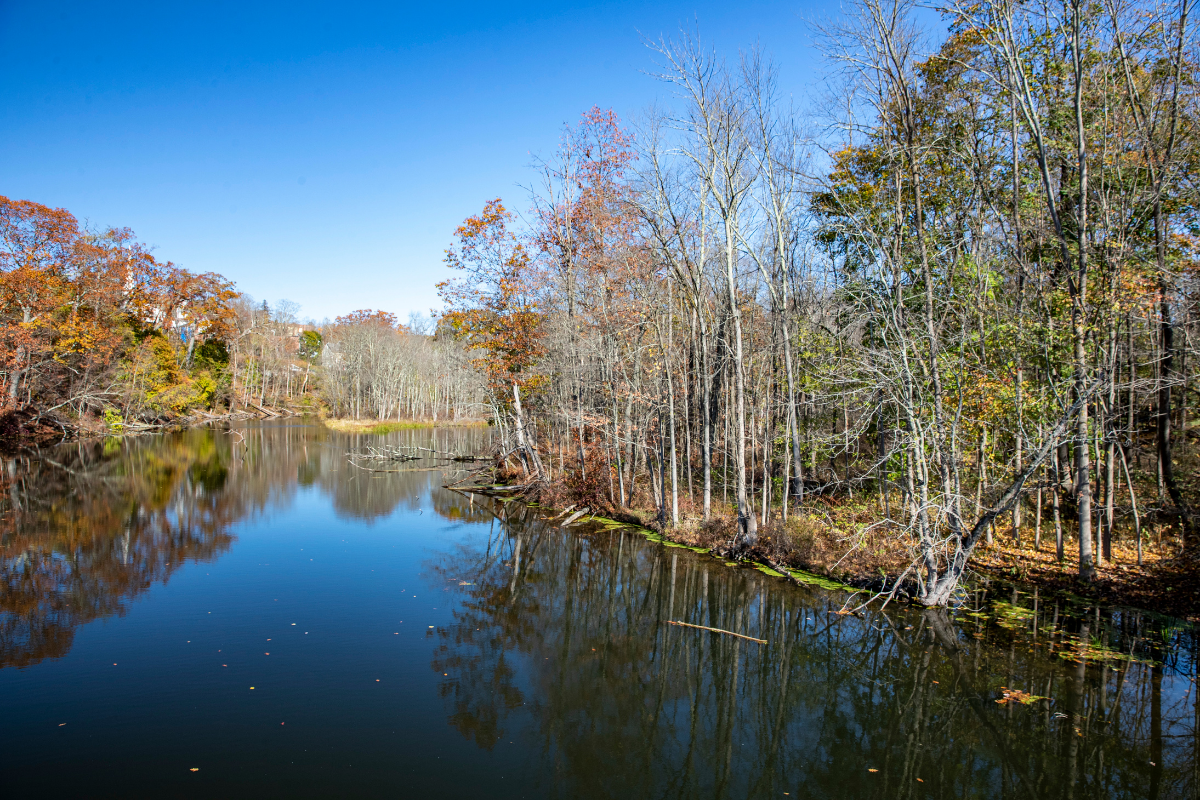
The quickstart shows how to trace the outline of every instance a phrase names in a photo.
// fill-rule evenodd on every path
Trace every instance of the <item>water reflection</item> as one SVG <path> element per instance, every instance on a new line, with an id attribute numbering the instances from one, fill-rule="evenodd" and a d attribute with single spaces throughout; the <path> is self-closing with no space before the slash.
<path id="1" fill-rule="evenodd" d="M 849 617 L 836 614 L 842 601 L 820 590 L 802 590 L 685 550 L 653 546 L 631 533 L 566 534 L 514 505 L 497 508 L 498 519 L 484 545 L 462 547 L 430 565 L 431 575 L 464 594 L 455 625 L 443 631 L 431 667 L 446 676 L 442 689 L 450 724 L 484 749 L 507 741 L 512 730 L 531 724 L 552 767 L 546 774 L 545 794 L 578 797 L 967 797 L 1195 797 L 1197 789 L 1196 631 L 1164 618 L 1129 611 L 1075 608 L 1002 587 L 976 593 L 973 605 L 953 618 L 943 613 L 887 609 Z M 745 633 L 770 641 L 768 645 L 664 624 L 672 619 Z"/>
<path id="2" fill-rule="evenodd" d="M 217 710 L 221 718 L 189 717 L 198 740 L 231 744 L 222 762 L 262 776 L 262 763 L 238 760 L 262 752 L 261 709 L 280 710 L 278 773 L 294 776 L 313 746 L 337 750 L 338 760 L 308 764 L 296 794 L 329 795 L 326 785 L 373 775 L 368 794 L 386 795 L 414 780 L 398 763 L 389 736 L 414 735 L 404 752 L 420 767 L 450 755 L 428 730 L 449 724 L 458 761 L 426 769 L 427 787 L 448 786 L 463 773 L 462 791 L 496 787 L 487 765 L 504 762 L 510 796 L 613 797 L 1112 797 L 1191 798 L 1200 790 L 1195 630 L 1170 619 L 1124 610 L 1079 606 L 1002 586 L 981 589 L 954 616 L 895 608 L 842 617 L 842 595 L 798 587 L 682 549 L 657 546 L 631 532 L 561 531 L 518 502 L 502 503 L 440 489 L 457 464 L 352 464 L 345 456 L 369 440 L 293 423 L 72 445 L 4 460 L 0 501 L 0 666 L 24 667 L 66 654 L 80 624 L 126 611 L 134 599 L 187 563 L 218 558 L 232 547 L 240 523 L 296 506 L 258 544 L 282 558 L 289 528 L 312 509 L 330 508 L 360 529 L 405 508 L 395 525 L 318 557 L 234 577 L 249 620 L 205 619 L 185 641 L 204 636 L 209 652 L 169 650 L 188 671 L 188 702 L 172 707 L 163 675 L 147 676 L 160 704 L 121 711 L 143 725 L 196 708 Z M 280 587 L 304 586 L 320 571 L 324 606 L 361 592 L 370 600 L 314 610 L 293 596 L 286 621 L 256 608 L 251 574 Z M 327 651 L 311 636 L 259 655 L 266 627 L 305 618 L 344 635 Z M 390 442 L 469 452 L 485 446 L 486 430 L 393 433 Z M 51 739 L 27 738 L 43 724 L 40 709 L 29 713 L 19 738 L 34 753 L 54 752 Z M 426 688 L 405 670 L 428 661 L 442 699 L 428 707 Z M 226 685 L 237 668 L 259 688 L 252 707 Z M 766 638 L 767 645 L 665 623 L 672 619 Z M 438 600 L 412 587 L 400 564 L 422 569 Z M 418 633 L 396 624 L 442 620 L 451 607 L 453 623 Z M 179 734 L 159 727 L 139 748 Z M 372 665 L 368 692 L 358 684 L 364 662 Z M 262 692 L 258 678 L 278 685 L 278 696 Z M 123 687 L 115 669 L 102 687 Z M 96 680 L 88 664 L 73 674 Z M 227 718 L 247 727 L 229 734 Z"/>
<path id="3" fill-rule="evenodd" d="M 434 474 L 439 485 L 445 472 L 425 473 L 416 468 L 375 472 L 349 467 L 344 453 L 361 446 L 361 437 L 334 434 L 319 425 L 276 424 L 221 431 L 197 429 L 160 436 L 88 441 L 7 457 L 0 475 L 0 667 L 24 667 L 68 653 L 78 626 L 106 616 L 123 614 L 132 600 L 188 562 L 216 559 L 233 544 L 232 526 L 272 508 L 288 505 L 299 487 L 314 488 L 331 497 L 340 515 L 369 522 L 391 513 L 403 504 L 416 505 L 418 496 L 428 494 Z M 397 441 L 435 436 L 443 447 L 470 447 L 487 432 L 457 431 L 394 433 Z M 452 505 L 436 509 L 455 519 L 464 519 Z"/>
<path id="4" fill-rule="evenodd" d="M 41 455 L 24 455 L 6 460 L 0 509 L 0 665 L 23 667 L 68 653 L 77 627 L 98 618 L 123 613 L 132 599 L 188 561 L 212 559 L 231 546 L 228 525 L 246 512 L 236 493 L 224 492 L 230 470 L 230 447 L 206 435 L 192 435 L 162 443 L 139 440 L 82 443 Z"/>

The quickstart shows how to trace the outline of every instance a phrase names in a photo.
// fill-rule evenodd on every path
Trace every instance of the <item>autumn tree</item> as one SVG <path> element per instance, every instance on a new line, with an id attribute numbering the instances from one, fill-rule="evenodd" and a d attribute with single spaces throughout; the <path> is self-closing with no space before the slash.
<path id="1" fill-rule="evenodd" d="M 51 414 L 80 416 L 118 406 L 128 413 L 130 402 L 143 409 L 155 406 L 155 413 L 178 413 L 193 405 L 211 403 L 216 379 L 206 374 L 196 383 L 186 369 L 197 343 L 225 341 L 233 335 L 233 284 L 216 274 L 197 275 L 156 258 L 126 229 L 87 230 L 66 210 L 0 197 L 0 369 L 5 376 L 4 401 L 11 406 L 23 398 L 41 417 Z M 153 394 L 166 398 L 169 389 L 170 403 L 147 402 Z M 151 371 L 160 377 L 147 383 Z"/>

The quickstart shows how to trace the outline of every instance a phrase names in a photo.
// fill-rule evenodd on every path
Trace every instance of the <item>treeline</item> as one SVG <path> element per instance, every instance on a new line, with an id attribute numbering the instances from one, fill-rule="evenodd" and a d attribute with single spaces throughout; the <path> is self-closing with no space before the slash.
<path id="1" fill-rule="evenodd" d="M 433 422 L 483 417 L 486 409 L 478 377 L 466 359 L 462 346 L 450 338 L 435 336 L 400 322 L 389 312 L 362 310 L 338 318 L 328 329 L 328 342 L 324 359 L 324 396 L 332 413 L 356 419 L 419 419 Z"/>
<path id="2" fill-rule="evenodd" d="M 461 274 L 440 286 L 447 310 L 442 324 L 470 345 L 486 378 L 506 450 L 531 477 L 567 485 L 589 507 L 650 506 L 665 526 L 736 513 L 733 551 L 775 548 L 791 513 L 831 494 L 877 504 L 879 525 L 846 533 L 845 548 L 875 547 L 872 535 L 898 535 L 910 556 L 898 573 L 927 605 L 947 604 L 976 546 L 997 536 L 1021 546 L 1053 539 L 1061 562 L 1072 539 L 1079 573 L 1086 578 L 1122 544 L 1141 552 L 1147 520 L 1183 544 L 1194 525 L 1195 427 L 1197 342 L 1197 54 L 1190 5 L 985 3 L 942 8 L 949 30 L 933 50 L 908 0 L 858 0 L 819 33 L 833 76 L 828 100 L 801 116 L 780 94 L 774 66 L 756 51 L 727 64 L 693 40 L 657 43 L 658 74 L 678 99 L 677 108 L 649 115 L 632 130 L 596 108 L 565 133 L 558 153 L 540 164 L 529 228 L 518 229 L 499 199 L 462 224 L 446 262 Z"/>
<path id="3" fill-rule="evenodd" d="M 4 388 L 2 405 L 11 418 L 14 409 L 23 410 L 36 423 L 63 428 L 87 420 L 115 424 L 171 418 L 196 407 L 209 407 L 220 397 L 223 383 L 228 384 L 226 343 L 236 331 L 235 292 L 231 282 L 214 273 L 196 274 L 154 257 L 129 229 L 88 230 L 67 210 L 0 197 L 0 376 Z"/>
<path id="4" fill-rule="evenodd" d="M 197 274 L 156 258 L 128 229 L 89 230 L 66 210 L 0 196 L 0 438 L 10 442 L 29 436 L 147 428 L 188 418 L 210 418 L 215 414 L 251 413 L 260 416 L 325 407 L 337 414 L 391 418 L 456 418 L 472 412 L 480 391 L 459 345 L 407 328 L 385 312 L 357 312 L 329 323 L 300 322 L 296 304 L 283 300 L 270 307 L 236 291 L 233 283 L 216 273 Z"/>

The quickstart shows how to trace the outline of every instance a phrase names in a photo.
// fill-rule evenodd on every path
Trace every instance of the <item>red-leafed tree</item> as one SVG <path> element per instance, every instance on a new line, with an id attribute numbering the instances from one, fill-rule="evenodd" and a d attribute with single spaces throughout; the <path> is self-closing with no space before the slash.
<path id="1" fill-rule="evenodd" d="M 111 228 L 96 233 L 82 228 L 70 212 L 31 202 L 0 197 L 0 375 L 3 381 L 2 405 L 30 404 L 38 416 L 69 406 L 76 414 L 127 405 L 139 398 L 157 414 L 165 409 L 176 411 L 211 398 L 216 377 L 205 375 L 202 388 L 183 386 L 192 380 L 181 367 L 179 347 L 187 338 L 186 364 L 198 340 L 226 340 L 232 335 L 235 319 L 233 302 L 237 295 L 231 283 L 215 273 L 195 274 L 153 257 L 128 229 Z M 153 403 L 152 398 L 170 391 L 171 403 Z M 140 366 L 153 363 L 154 379 Z"/>
<path id="2" fill-rule="evenodd" d="M 54 209 L 27 201 L 14 201 L 0 196 L 0 334 L 2 366 L 7 374 L 6 398 L 8 403 L 16 403 L 23 378 L 50 356 L 53 327 L 47 318 L 68 296 L 66 287 L 69 265 L 75 259 L 75 247 L 80 235 L 77 219 L 64 209 Z"/>
<path id="3" fill-rule="evenodd" d="M 395 313 L 370 309 L 360 309 L 336 318 L 335 325 L 342 326 L 375 325 L 400 330 L 405 327 L 399 323 Z"/>
<path id="4" fill-rule="evenodd" d="M 478 353 L 473 363 L 487 376 L 490 387 L 498 398 L 507 397 L 513 387 L 539 383 L 534 368 L 543 353 L 541 315 L 536 297 L 530 256 L 527 249 L 510 229 L 512 214 L 505 209 L 500 198 L 487 202 L 482 214 L 469 216 L 455 232 L 457 244 L 446 251 L 445 264 L 463 275 L 438 283 L 439 294 L 445 305 L 443 324 Z"/>

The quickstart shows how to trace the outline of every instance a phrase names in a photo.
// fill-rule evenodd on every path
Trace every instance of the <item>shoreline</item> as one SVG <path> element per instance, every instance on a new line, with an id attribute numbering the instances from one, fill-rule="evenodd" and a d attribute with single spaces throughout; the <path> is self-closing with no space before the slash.
<path id="1" fill-rule="evenodd" d="M 1090 601 L 1158 613 L 1200 624 L 1200 560 L 1194 552 L 1148 552 L 1140 568 L 1127 545 L 1114 548 L 1115 558 L 1097 566 L 1097 578 L 1089 583 L 1078 579 L 1069 557 L 1059 565 L 1052 550 L 1010 546 L 1010 532 L 998 530 L 993 545 L 980 544 L 972 557 L 969 570 L 974 576 Z M 587 516 L 570 524 L 581 525 L 584 519 L 604 527 L 628 527 L 663 545 L 707 553 L 727 564 L 734 563 L 758 569 L 769 576 L 793 579 L 800 583 L 853 592 L 878 592 L 891 586 L 898 572 L 895 540 L 882 537 L 870 545 L 891 544 L 892 550 L 880 559 L 868 559 L 832 570 L 818 560 L 806 558 L 794 548 L 794 532 L 777 525 L 766 526 L 759 544 L 749 553 L 733 559 L 722 544 L 730 539 L 735 522 L 723 515 L 707 521 L 686 518 L 679 527 L 657 525 L 654 509 L 590 509 Z M 245 410 L 216 415 L 204 412 L 164 423 L 102 430 L 81 426 L 50 428 L 42 422 L 40 431 L 23 431 L 18 416 L 33 417 L 32 409 L 17 409 L 0 416 L 0 443 L 0 452 L 13 453 L 23 448 L 55 445 L 70 441 L 171 432 L 236 420 L 271 419 L 286 416 L 317 417 L 312 423 L 337 432 L 381 435 L 401 430 L 487 427 L 487 420 L 422 420 L 378 421 L 333 419 L 283 408 L 267 415 Z M 570 503 L 566 488 L 558 481 L 541 489 L 530 506 L 554 514 L 558 505 Z M 508 496 L 522 487 L 493 485 L 454 488 L 483 495 Z M 794 514 L 791 526 L 817 528 L 830 524 L 813 513 Z M 857 521 L 870 525 L 879 521 L 875 517 Z"/>
<path id="2" fill-rule="evenodd" d="M 278 419 L 292 417 L 313 417 L 315 424 L 337 432 L 381 435 L 401 430 L 487 427 L 489 423 L 484 419 L 454 420 L 394 420 L 388 421 L 327 418 L 320 410 L 283 407 L 265 407 L 249 404 L 243 408 L 218 414 L 199 410 L 161 423 L 136 423 L 108 425 L 97 419 L 85 424 L 78 420 L 65 421 L 57 417 L 42 419 L 36 410 L 29 407 L 3 410 L 0 414 L 0 452 L 16 451 L 24 447 L 39 447 L 97 438 L 121 437 L 177 431 L 207 426 L 219 422 Z"/>
<path id="3" fill-rule="evenodd" d="M 572 514 L 574 505 L 564 510 L 551 508 L 535 501 L 525 503 L 527 508 L 555 515 L 548 517 L 540 517 L 541 521 L 554 522 L 562 520 L 557 527 L 566 530 L 591 526 L 595 529 L 591 532 L 624 530 L 632 532 L 664 547 L 684 549 L 709 556 L 731 567 L 753 568 L 771 577 L 790 578 L 801 584 L 817 586 L 827 589 L 861 593 L 865 589 L 808 570 L 786 565 L 745 559 L 735 560 L 722 554 L 712 547 L 696 545 L 684 540 L 674 539 L 640 521 L 636 514 L 625 512 L 618 513 L 624 520 L 603 516 L 599 512 L 592 514 L 590 510 L 579 516 Z M 507 487 L 497 485 L 489 487 L 443 487 L 459 493 L 480 495 L 506 502 L 521 499 L 506 493 Z"/>
<path id="4" fill-rule="evenodd" d="M 1060 565 L 1044 543 L 1040 550 L 1007 546 L 998 530 L 995 544 L 979 546 L 972 557 L 964 590 L 981 580 L 1066 599 L 1128 608 L 1173 617 L 1187 623 L 1200 624 L 1200 564 L 1192 553 L 1147 553 L 1142 567 L 1138 567 L 1129 548 L 1113 548 L 1117 558 L 1098 565 L 1096 579 L 1088 583 L 1077 578 L 1069 557 Z M 547 513 L 541 519 L 568 529 L 594 523 L 601 530 L 629 529 L 662 546 L 687 549 L 710 556 L 730 566 L 753 568 L 767 575 L 846 592 L 877 594 L 892 588 L 897 570 L 842 569 L 834 573 L 822 564 L 772 554 L 761 544 L 744 556 L 730 556 L 719 542 L 728 540 L 733 527 L 720 516 L 702 527 L 690 519 L 681 528 L 661 527 L 646 516 L 647 509 L 591 510 L 577 519 L 572 516 L 573 504 L 564 510 L 521 496 L 520 486 L 495 485 L 447 488 L 489 496 L 524 501 L 529 508 Z M 891 601 L 922 608 L 902 591 Z M 772 533 L 763 532 L 768 548 Z M 550 486 L 550 494 L 562 486 Z"/>
<path id="5" fill-rule="evenodd" d="M 339 419 L 320 416 L 320 423 L 330 430 L 345 433 L 376 434 L 380 435 L 402 430 L 442 428 L 471 428 L 488 427 L 488 421 L 476 419 L 468 420 L 398 420 L 388 421 Z"/>

